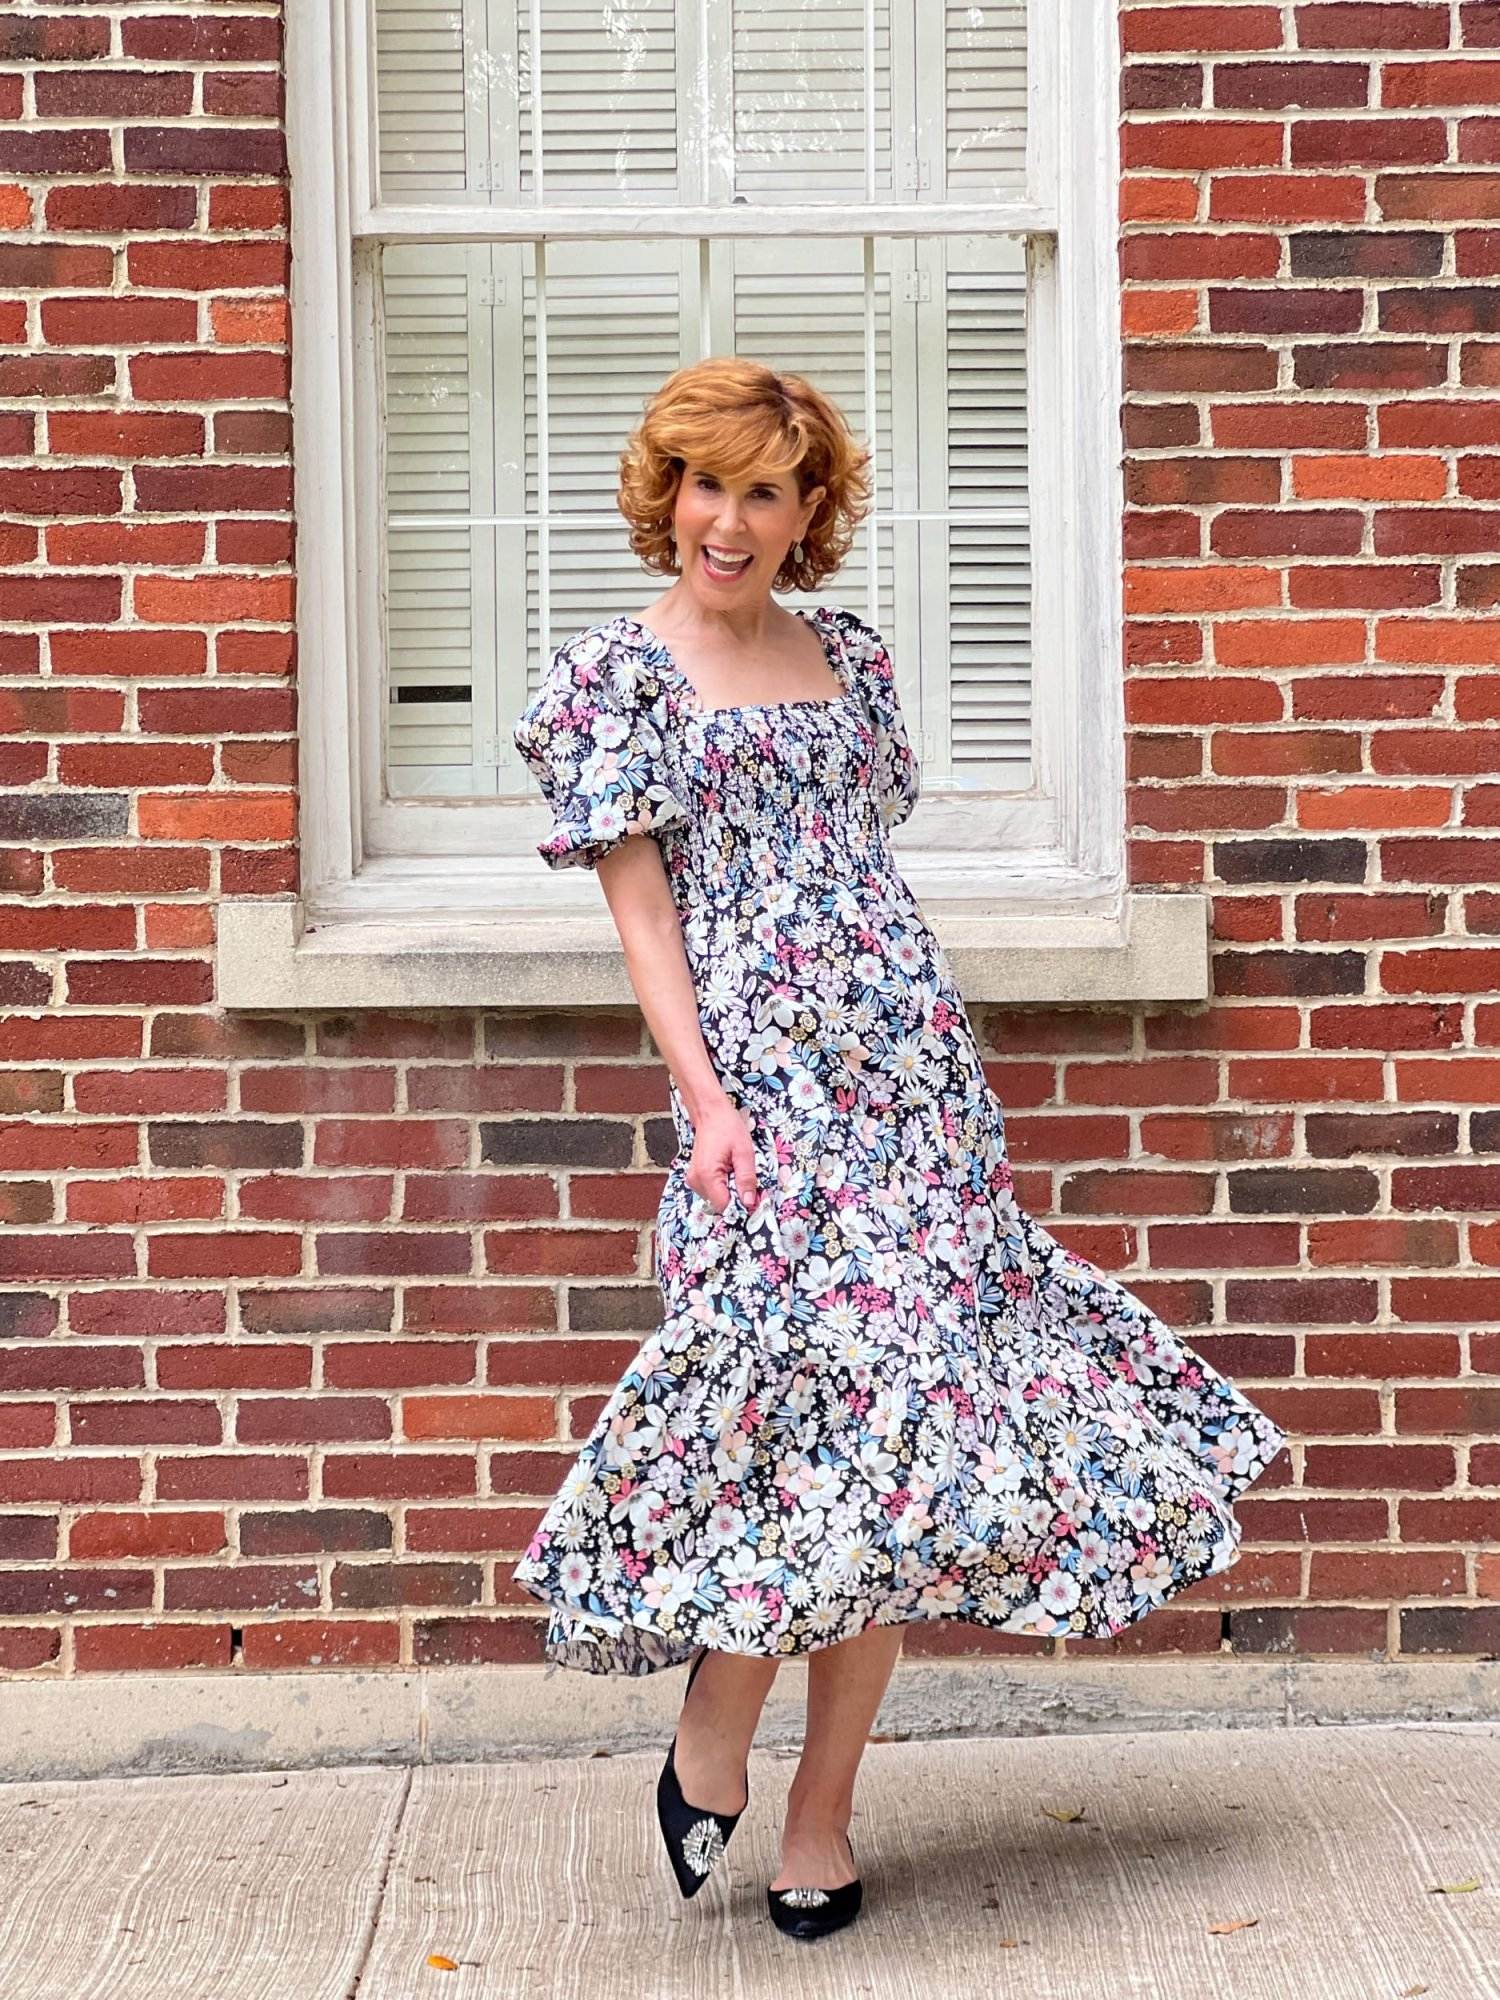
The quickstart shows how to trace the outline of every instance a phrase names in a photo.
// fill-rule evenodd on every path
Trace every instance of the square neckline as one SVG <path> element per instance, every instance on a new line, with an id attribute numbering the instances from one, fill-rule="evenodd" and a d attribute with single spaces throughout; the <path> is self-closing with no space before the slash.
<path id="1" fill-rule="evenodd" d="M 808 610 L 794 606 L 786 608 L 815 632 L 829 669 L 839 684 L 840 692 L 833 697 L 798 697 L 763 703 L 737 704 L 705 708 L 698 690 L 679 666 L 665 640 L 652 628 L 628 614 L 619 614 L 611 623 L 631 626 L 645 637 L 650 648 L 659 655 L 668 675 L 687 691 L 691 711 L 704 720 L 725 715 L 772 713 L 785 709 L 808 707 L 834 709 L 853 699 L 854 690 L 842 647 L 823 622 L 825 607 L 818 606 Z"/>

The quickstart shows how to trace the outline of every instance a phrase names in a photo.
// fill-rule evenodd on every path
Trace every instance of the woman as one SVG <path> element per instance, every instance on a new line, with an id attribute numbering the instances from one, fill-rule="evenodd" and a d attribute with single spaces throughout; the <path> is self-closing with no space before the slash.
<path id="1" fill-rule="evenodd" d="M 888 837 L 916 805 L 920 780 L 880 634 L 850 609 L 786 610 L 772 591 L 813 589 L 838 570 L 868 502 L 868 460 L 835 407 L 804 380 L 735 358 L 683 368 L 653 398 L 622 456 L 619 502 L 644 567 L 675 580 L 639 617 L 618 616 L 569 638 L 513 732 L 555 815 L 540 852 L 550 866 L 596 866 L 646 1023 L 667 1064 L 677 1138 L 657 1218 L 655 1264 L 666 1315 L 615 1389 L 513 1574 L 552 1610 L 543 1647 L 553 1665 L 636 1675 L 694 1660 L 678 1730 L 658 1783 L 658 1820 L 683 1893 L 702 1886 L 748 1802 L 748 1751 L 780 1659 L 808 1655 L 807 1728 L 767 1902 L 777 1925 L 796 1937 L 826 1936 L 856 1915 L 862 1892 L 848 1837 L 856 1772 L 908 1621 L 946 1617 L 1028 1635 L 1109 1636 L 1238 1557 L 1240 1533 L 1229 1504 L 1279 1454 L 1285 1435 L 1122 1286 L 1065 1249 L 1015 1202 L 1002 1118 L 946 960 L 898 869 Z"/>

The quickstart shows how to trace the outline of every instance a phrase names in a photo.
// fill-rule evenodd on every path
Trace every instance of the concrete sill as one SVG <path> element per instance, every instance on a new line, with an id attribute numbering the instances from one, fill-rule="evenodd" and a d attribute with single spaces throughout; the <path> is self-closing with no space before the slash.
<path id="1" fill-rule="evenodd" d="M 235 1009 L 522 1008 L 635 1005 L 635 998 L 611 918 L 519 916 L 491 921 L 412 915 L 305 925 L 302 904 L 293 898 L 225 901 L 218 910 L 217 989 L 220 1005 Z M 925 908 L 966 1001 L 1073 1004 L 1205 999 L 1209 994 L 1208 900 L 1199 893 L 1135 892 L 1125 897 L 1117 917 L 1037 910 L 1025 915 L 989 918 Z"/>

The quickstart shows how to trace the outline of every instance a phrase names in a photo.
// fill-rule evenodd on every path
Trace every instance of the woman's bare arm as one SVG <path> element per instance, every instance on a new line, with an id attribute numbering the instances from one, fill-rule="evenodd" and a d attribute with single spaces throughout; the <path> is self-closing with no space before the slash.
<path id="1" fill-rule="evenodd" d="M 688 1183 L 720 1209 L 727 1201 L 730 1174 L 748 1207 L 758 1198 L 753 1147 L 743 1117 L 728 1097 L 710 1059 L 701 1030 L 696 995 L 682 937 L 681 924 L 656 839 L 632 836 L 619 842 L 598 859 L 598 876 L 620 938 L 630 979 L 650 1032 L 676 1083 L 695 1132 L 694 1157 L 687 1173 Z"/>

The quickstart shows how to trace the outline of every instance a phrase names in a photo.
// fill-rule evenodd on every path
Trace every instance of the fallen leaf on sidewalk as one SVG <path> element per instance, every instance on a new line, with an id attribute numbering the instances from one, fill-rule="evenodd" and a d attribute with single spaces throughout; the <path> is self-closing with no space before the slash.
<path id="1" fill-rule="evenodd" d="M 1481 1879 L 1470 1877 L 1455 1883 L 1430 1885 L 1429 1893 L 1463 1893 L 1475 1891 L 1481 1887 Z"/>
<path id="2" fill-rule="evenodd" d="M 1417 2000 L 1417 1996 L 1424 1995 L 1431 1990 L 1427 1984 L 1419 1984 L 1404 1990 L 1398 2000 Z"/>
<path id="3" fill-rule="evenodd" d="M 1217 1935 L 1233 1933 L 1243 1928 L 1253 1927 L 1258 1924 L 1259 1918 L 1232 1920 L 1208 1925 L 1209 1934 Z"/>
<path id="4" fill-rule="evenodd" d="M 435 1953 L 429 1955 L 426 1962 L 429 1967 L 445 1971 L 454 1971 L 458 1969 L 457 1963 L 444 1955 Z"/>
<path id="5" fill-rule="evenodd" d="M 1053 1808 L 1044 1806 L 1041 1810 L 1058 1821 L 1068 1822 L 1080 1820 L 1085 1817 L 1085 1810 L 1081 1808 L 1072 1809 L 1064 1808 Z"/>

